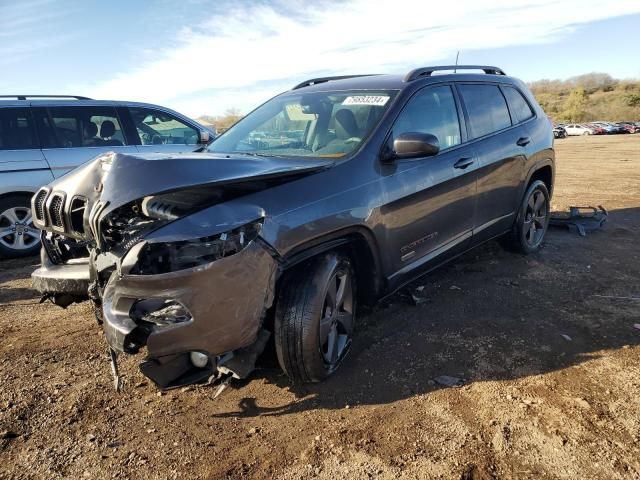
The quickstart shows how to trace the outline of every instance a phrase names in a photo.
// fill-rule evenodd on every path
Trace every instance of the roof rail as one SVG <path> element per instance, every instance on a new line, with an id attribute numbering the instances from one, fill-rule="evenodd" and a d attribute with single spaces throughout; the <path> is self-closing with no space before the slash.
<path id="1" fill-rule="evenodd" d="M 404 78 L 404 82 L 409 82 L 423 76 L 431 76 L 433 72 L 438 71 L 455 70 L 483 70 L 485 74 L 502 75 L 506 75 L 502 69 L 494 66 L 472 65 L 447 65 L 445 66 L 435 66 L 418 68 L 408 72 Z"/>
<path id="2" fill-rule="evenodd" d="M 33 98 L 50 98 L 55 99 L 60 98 L 66 98 L 80 100 L 93 100 L 90 98 L 82 96 L 70 95 L 0 95 L 0 98 L 14 98 L 18 100 L 25 100 Z"/>
<path id="3" fill-rule="evenodd" d="M 360 74 L 358 75 L 354 75 L 334 76 L 314 78 L 307 80 L 296 85 L 291 89 L 293 90 L 330 81 L 361 77 L 372 76 L 376 74 Z"/>

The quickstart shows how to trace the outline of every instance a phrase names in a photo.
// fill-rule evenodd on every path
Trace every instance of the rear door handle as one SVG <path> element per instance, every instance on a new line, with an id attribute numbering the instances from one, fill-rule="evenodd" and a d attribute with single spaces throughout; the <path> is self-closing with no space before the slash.
<path id="1" fill-rule="evenodd" d="M 454 168 L 459 169 L 465 169 L 473 163 L 474 163 L 474 158 L 465 157 L 460 159 L 454 164 Z"/>
<path id="2" fill-rule="evenodd" d="M 531 141 L 530 137 L 522 137 L 517 140 L 516 144 L 523 147 L 529 144 Z"/>

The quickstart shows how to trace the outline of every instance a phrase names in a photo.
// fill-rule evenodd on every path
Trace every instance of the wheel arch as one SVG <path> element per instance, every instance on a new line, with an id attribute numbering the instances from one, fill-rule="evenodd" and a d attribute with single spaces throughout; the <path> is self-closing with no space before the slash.
<path id="1" fill-rule="evenodd" d="M 281 258 L 281 269 L 283 273 L 318 255 L 334 250 L 341 251 L 348 255 L 354 263 L 358 288 L 359 301 L 365 305 L 373 305 L 384 290 L 384 280 L 378 246 L 373 232 L 364 226 L 354 226 L 336 231 L 317 237 L 294 248 Z M 281 273 L 278 284 L 283 276 Z"/>
<path id="2" fill-rule="evenodd" d="M 554 178 L 555 174 L 553 161 L 550 158 L 539 162 L 530 169 L 527 175 L 526 180 L 523 185 L 522 191 L 520 197 L 522 197 L 533 181 L 540 180 L 545 184 L 549 193 L 549 197 L 551 198 L 553 193 Z"/>
<path id="3" fill-rule="evenodd" d="M 0 200 L 2 200 L 8 197 L 17 196 L 25 196 L 32 197 L 35 193 L 35 191 L 17 190 L 19 191 L 14 191 L 2 193 L 0 195 Z"/>

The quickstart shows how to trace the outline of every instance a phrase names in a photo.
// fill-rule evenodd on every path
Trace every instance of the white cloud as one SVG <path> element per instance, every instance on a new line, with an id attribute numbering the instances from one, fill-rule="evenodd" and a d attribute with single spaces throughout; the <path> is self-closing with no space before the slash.
<path id="1" fill-rule="evenodd" d="M 52 34 L 48 28 L 57 20 L 69 13 L 69 8 L 56 7 L 55 0 L 24 0 L 8 2 L 0 6 L 0 67 L 6 67 L 12 64 L 30 59 L 45 48 L 61 44 L 73 36 L 67 32 L 56 32 Z"/>
<path id="2" fill-rule="evenodd" d="M 166 30 L 165 45 L 155 59 L 145 61 L 131 70 L 118 73 L 112 78 L 83 89 L 98 98 L 125 98 L 171 105 L 193 116 L 206 113 L 219 113 L 232 106 L 246 110 L 302 79 L 316 75 L 401 71 L 445 57 L 455 58 L 456 50 L 482 49 L 548 42 L 567 34 L 580 24 L 640 12 L 640 3 L 636 0 L 617 0 L 613 2 L 598 0 L 531 0 L 521 6 L 511 0 L 463 0 L 434 3 L 421 0 L 397 0 L 389 1 L 351 0 L 337 3 L 320 2 L 310 6 L 300 2 L 278 3 L 270 5 L 241 3 L 224 9 L 195 27 L 174 32 Z M 159 37 L 154 36 L 155 48 Z"/>

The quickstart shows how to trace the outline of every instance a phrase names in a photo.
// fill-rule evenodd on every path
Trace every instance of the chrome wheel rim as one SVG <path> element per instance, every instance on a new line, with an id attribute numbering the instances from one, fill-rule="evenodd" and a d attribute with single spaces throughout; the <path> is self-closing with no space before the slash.
<path id="1" fill-rule="evenodd" d="M 27 207 L 12 207 L 0 213 L 0 245 L 13 250 L 19 251 L 29 249 L 37 245 L 40 241 L 40 236 L 38 231 L 33 225 L 31 213 L 31 209 Z"/>
<path id="2" fill-rule="evenodd" d="M 333 274 L 329 282 L 323 305 L 319 336 L 320 349 L 325 363 L 331 370 L 335 369 L 349 348 L 353 331 L 354 309 L 353 287 L 350 273 L 346 270 L 339 270 Z"/>
<path id="3" fill-rule="evenodd" d="M 530 247 L 535 247 L 541 242 L 547 227 L 547 219 L 549 211 L 548 204 L 545 196 L 541 190 L 534 190 L 528 200 L 525 211 L 525 217 L 523 227 L 525 240 Z"/>

